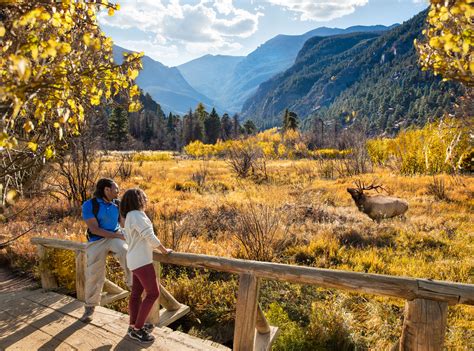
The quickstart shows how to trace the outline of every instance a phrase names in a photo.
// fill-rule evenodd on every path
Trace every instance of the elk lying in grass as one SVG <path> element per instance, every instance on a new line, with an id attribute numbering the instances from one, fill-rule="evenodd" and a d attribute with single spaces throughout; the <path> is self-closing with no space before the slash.
<path id="1" fill-rule="evenodd" d="M 360 211 L 368 215 L 373 220 L 379 222 L 383 219 L 396 217 L 397 216 L 403 216 L 408 209 L 408 203 L 404 200 L 399 198 L 380 195 L 375 195 L 371 196 L 364 194 L 364 190 L 374 190 L 385 189 L 380 185 L 374 185 L 374 183 L 367 187 L 362 182 L 358 181 L 356 183 L 356 188 L 347 188 L 347 190 L 351 195 L 357 206 Z"/>

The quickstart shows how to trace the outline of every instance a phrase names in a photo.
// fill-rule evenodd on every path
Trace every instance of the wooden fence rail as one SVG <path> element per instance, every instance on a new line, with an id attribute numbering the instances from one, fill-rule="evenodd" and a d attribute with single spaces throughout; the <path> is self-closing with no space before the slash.
<path id="1" fill-rule="evenodd" d="M 176 252 L 169 255 L 154 252 L 154 258 L 156 262 L 235 273 L 240 276 L 236 310 L 236 318 L 234 334 L 234 350 L 244 351 L 253 350 L 268 350 L 277 333 L 277 329 L 269 326 L 258 304 L 260 278 L 269 279 L 301 284 L 311 284 L 324 288 L 336 288 L 355 292 L 407 299 L 402 334 L 399 341 L 394 348 L 400 350 L 435 351 L 443 349 L 446 326 L 448 305 L 463 304 L 474 305 L 474 285 L 422 279 L 373 274 L 271 263 Z M 66 248 L 70 242 L 41 238 L 33 238 L 32 243 L 49 247 L 53 242 Z"/>
<path id="2" fill-rule="evenodd" d="M 52 289 L 57 288 L 57 283 L 55 277 L 47 267 L 47 248 L 70 250 L 75 252 L 76 284 L 76 295 L 78 300 L 85 301 L 86 272 L 87 262 L 87 243 L 80 243 L 67 240 L 44 238 L 32 238 L 31 242 L 37 246 L 37 250 L 40 262 L 40 272 L 42 287 L 45 289 Z M 148 322 L 152 323 L 158 326 L 167 326 L 191 311 L 189 307 L 178 302 L 160 283 L 160 264 L 154 261 L 155 270 L 157 274 L 157 282 L 160 287 L 160 297 L 153 307 Z M 100 304 L 105 305 L 120 299 L 128 297 L 129 292 L 123 289 L 112 282 L 106 279 L 103 288 L 104 293 L 102 294 Z M 160 305 L 164 307 L 160 310 Z"/>

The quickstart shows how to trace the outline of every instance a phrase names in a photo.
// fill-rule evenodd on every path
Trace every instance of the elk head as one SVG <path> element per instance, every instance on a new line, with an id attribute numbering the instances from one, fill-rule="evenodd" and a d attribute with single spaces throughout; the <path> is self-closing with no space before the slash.
<path id="1" fill-rule="evenodd" d="M 364 191 L 369 190 L 375 190 L 378 192 L 381 190 L 385 190 L 382 185 L 376 185 L 374 180 L 371 185 L 367 186 L 360 180 L 356 180 L 354 183 L 356 187 L 357 188 L 347 188 L 348 193 L 349 192 L 356 203 L 357 205 L 365 196 Z"/>

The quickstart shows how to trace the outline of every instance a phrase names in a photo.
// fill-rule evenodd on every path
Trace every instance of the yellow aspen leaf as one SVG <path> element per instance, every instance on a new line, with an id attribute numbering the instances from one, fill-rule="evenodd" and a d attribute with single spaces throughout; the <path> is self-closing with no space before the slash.
<path id="1" fill-rule="evenodd" d="M 52 18 L 52 22 L 51 22 L 54 27 L 60 27 L 62 25 L 61 22 L 61 15 L 57 12 L 53 14 Z"/>
<path id="2" fill-rule="evenodd" d="M 24 123 L 23 128 L 27 133 L 29 133 L 34 130 L 35 126 L 34 125 L 31 121 L 28 121 Z"/>
<path id="3" fill-rule="evenodd" d="M 18 198 L 19 195 L 17 191 L 13 190 L 9 190 L 6 195 L 6 197 L 5 199 L 7 203 L 11 205 L 15 203 Z"/>
<path id="4" fill-rule="evenodd" d="M 36 60 L 38 57 L 38 49 L 37 45 L 35 45 L 33 44 L 30 48 L 31 55 L 34 60 Z"/>
<path id="5" fill-rule="evenodd" d="M 96 38 L 93 42 L 93 46 L 96 51 L 99 51 L 101 48 L 101 42 L 99 38 Z"/>
<path id="6" fill-rule="evenodd" d="M 108 14 L 109 16 L 113 16 L 115 11 L 114 8 L 109 8 L 108 10 Z"/>
<path id="7" fill-rule="evenodd" d="M 28 145 L 28 147 L 31 151 L 36 152 L 38 147 L 38 144 L 34 142 L 28 142 L 27 147 Z"/>
<path id="8" fill-rule="evenodd" d="M 139 74 L 139 71 L 137 70 L 129 70 L 129 74 L 128 75 L 130 78 L 131 79 L 133 80 L 137 78 Z"/>
<path id="9" fill-rule="evenodd" d="M 90 46 L 92 38 L 90 34 L 91 33 L 85 33 L 83 36 L 83 40 L 86 46 Z"/>
<path id="10" fill-rule="evenodd" d="M 71 51 L 71 45 L 68 43 L 62 43 L 59 49 L 59 52 L 62 54 L 69 54 Z"/>
<path id="11" fill-rule="evenodd" d="M 55 154 L 55 152 L 53 148 L 51 147 L 53 146 L 48 146 L 45 150 L 44 155 L 47 160 L 52 158 Z"/>
<path id="12" fill-rule="evenodd" d="M 0 24 L 0 37 L 3 37 L 5 35 L 6 31 L 4 26 L 2 25 L 4 24 Z"/>

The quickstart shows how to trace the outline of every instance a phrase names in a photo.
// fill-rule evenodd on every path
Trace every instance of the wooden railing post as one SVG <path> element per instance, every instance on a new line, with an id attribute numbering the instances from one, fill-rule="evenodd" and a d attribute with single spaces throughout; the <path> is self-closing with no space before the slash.
<path id="1" fill-rule="evenodd" d="M 237 299 L 236 314 L 233 349 L 235 351 L 248 351 L 254 349 L 257 311 L 257 304 L 259 292 L 259 280 L 255 275 L 244 273 L 240 275 L 238 294 Z"/>
<path id="2" fill-rule="evenodd" d="M 442 302 L 424 299 L 415 299 L 406 302 L 405 309 L 405 314 L 402 333 L 399 346 L 400 351 L 438 351 L 443 349 L 445 332 L 447 321 L 447 302 Z"/>
<path id="3" fill-rule="evenodd" d="M 85 301 L 85 291 L 86 277 L 87 255 L 84 250 L 76 250 L 75 264 L 76 268 L 76 293 L 77 299 L 81 301 Z"/>
<path id="4" fill-rule="evenodd" d="M 37 251 L 39 258 L 39 267 L 41 280 L 41 284 L 43 289 L 53 289 L 58 287 L 57 281 L 52 273 L 48 268 L 47 263 L 47 248 L 42 245 L 37 245 Z"/>

